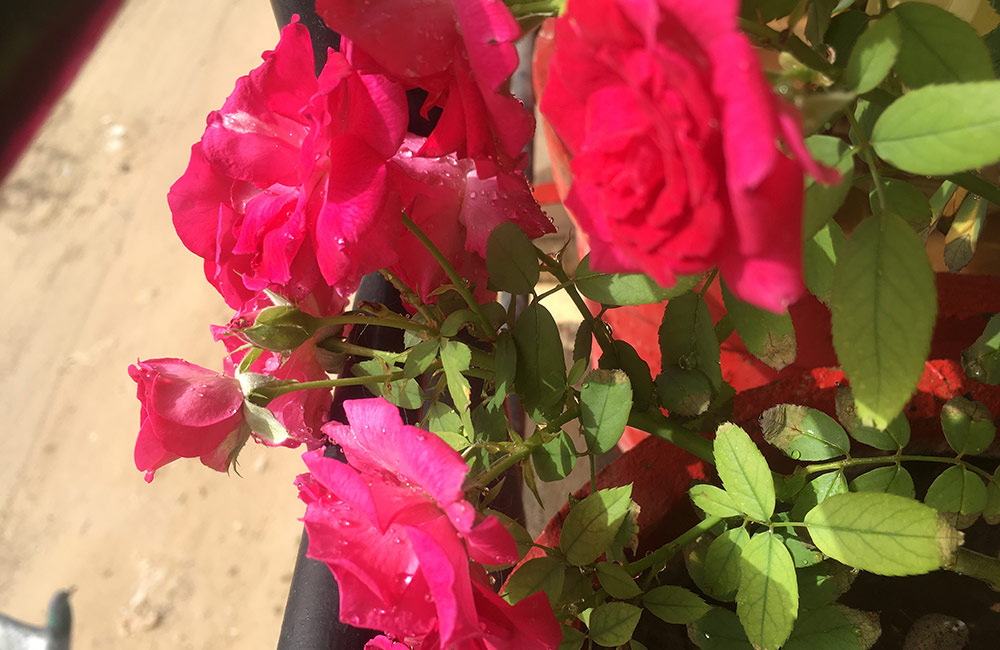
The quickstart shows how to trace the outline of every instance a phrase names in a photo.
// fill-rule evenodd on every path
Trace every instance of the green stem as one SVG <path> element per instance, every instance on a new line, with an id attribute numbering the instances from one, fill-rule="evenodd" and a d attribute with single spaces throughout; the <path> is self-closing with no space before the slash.
<path id="1" fill-rule="evenodd" d="M 319 347 L 332 352 L 372 358 L 376 358 L 382 355 L 386 355 L 398 358 L 405 358 L 408 352 L 392 353 L 358 345 L 336 338 L 328 338 L 319 343 Z M 482 350 L 468 345 L 471 355 L 471 365 L 476 369 L 480 369 L 491 372 L 495 370 L 494 358 Z M 487 374 L 484 378 L 492 378 Z"/>
<path id="2" fill-rule="evenodd" d="M 965 548 L 958 548 L 954 563 L 946 568 L 956 573 L 978 579 L 984 582 L 994 591 L 1000 591 L 1000 560 Z"/>
<path id="3" fill-rule="evenodd" d="M 834 81 L 840 76 L 840 71 L 816 52 L 812 48 L 789 31 L 779 32 L 763 24 L 741 18 L 739 22 L 741 29 L 748 34 L 758 37 L 763 45 L 773 45 L 776 49 L 790 53 L 801 63 L 823 74 Z"/>
<path id="4" fill-rule="evenodd" d="M 699 292 L 699 298 L 703 299 L 706 294 L 712 283 L 715 279 L 718 273 L 718 269 L 716 266 L 711 272 L 707 279 L 705 280 L 701 289 Z"/>
<path id="5" fill-rule="evenodd" d="M 293 383 L 259 388 L 253 391 L 255 395 L 266 398 L 268 402 L 282 395 L 297 391 L 315 389 L 330 389 L 345 386 L 351 386 L 373 384 L 396 380 L 403 377 L 403 371 L 397 371 L 388 374 L 321 380 Z"/>
<path id="6" fill-rule="evenodd" d="M 866 137 L 852 110 L 847 109 L 843 111 L 849 121 L 851 129 L 854 132 L 856 141 L 859 143 L 859 150 L 862 157 L 868 167 L 873 180 L 874 188 L 878 198 L 880 207 L 880 216 L 884 227 L 887 217 L 887 213 L 886 209 L 887 205 L 882 181 L 870 143 Z"/>
<path id="7" fill-rule="evenodd" d="M 324 326 L 335 326 L 355 324 L 379 326 L 387 327 L 418 332 L 433 332 L 434 328 L 401 316 L 398 319 L 370 316 L 363 314 L 346 314 L 340 316 L 318 319 Z"/>
<path id="8" fill-rule="evenodd" d="M 537 255 L 546 271 L 555 277 L 564 288 L 585 320 L 591 323 L 593 333 L 599 345 L 604 353 L 615 355 L 610 334 L 603 320 L 593 315 L 571 279 L 562 267 L 543 252 L 537 250 Z"/>
<path id="9" fill-rule="evenodd" d="M 861 466 L 875 464 L 898 464 L 902 462 L 927 462 L 956 465 L 962 466 L 982 476 L 988 480 L 992 480 L 992 474 L 957 458 L 919 455 L 900 455 L 851 458 L 832 462 L 807 465 L 803 468 L 806 474 L 813 474 L 833 470 L 842 470 L 849 467 Z"/>
<path id="10" fill-rule="evenodd" d="M 666 417 L 656 409 L 643 412 L 634 411 L 630 414 L 628 425 L 664 439 L 705 461 L 713 465 L 715 464 L 712 441 L 688 430 Z"/>
<path id="11" fill-rule="evenodd" d="M 630 575 L 635 575 L 659 563 L 664 563 L 687 544 L 700 536 L 722 521 L 719 517 L 710 516 L 670 542 L 642 558 L 623 566 Z"/>
<path id="12" fill-rule="evenodd" d="M 418 227 L 408 215 L 402 212 L 402 222 L 406 227 L 427 249 L 446 273 L 456 290 L 476 315 L 485 336 L 491 340 L 495 339 L 495 334 L 488 318 L 478 303 L 474 298 L 465 281 L 426 234 Z"/>
<path id="13" fill-rule="evenodd" d="M 427 323 L 435 323 L 437 319 L 426 304 L 422 300 L 418 294 L 401 280 L 398 276 L 388 269 L 381 269 L 380 272 L 397 290 L 400 294 L 403 300 L 416 308 L 418 312 L 422 315 Z M 433 329 L 429 327 L 426 329 Z"/>

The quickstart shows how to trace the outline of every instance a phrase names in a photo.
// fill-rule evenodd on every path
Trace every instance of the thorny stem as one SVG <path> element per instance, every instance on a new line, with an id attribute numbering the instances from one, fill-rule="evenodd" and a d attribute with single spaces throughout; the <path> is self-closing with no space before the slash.
<path id="1" fill-rule="evenodd" d="M 663 563 L 670 559 L 673 555 L 687 544 L 700 536 L 722 521 L 720 517 L 709 516 L 670 542 L 642 558 L 623 566 L 631 575 L 635 575 L 655 565 Z"/>
<path id="2" fill-rule="evenodd" d="M 467 482 L 466 490 L 474 488 L 487 486 L 507 470 L 528 456 L 537 448 L 551 439 L 551 434 L 560 430 L 563 425 L 579 416 L 579 410 L 574 407 L 569 409 L 542 428 L 536 430 L 534 434 L 519 444 L 519 448 L 498 460 L 487 470 Z"/>
<path id="3" fill-rule="evenodd" d="M 546 254 L 536 249 L 537 255 L 546 271 L 555 277 L 565 289 L 585 320 L 592 324 L 592 331 L 603 352 L 609 354 L 615 355 L 611 337 L 603 320 L 593 315 L 575 285 L 563 268 Z"/>
<path id="4" fill-rule="evenodd" d="M 265 398 L 268 402 L 282 395 L 297 391 L 323 388 L 330 389 L 339 387 L 382 383 L 392 381 L 403 377 L 403 371 L 397 371 L 387 374 L 300 382 L 258 388 L 253 391 L 254 395 Z"/>
<path id="5" fill-rule="evenodd" d="M 418 312 L 422 315 L 427 323 L 435 323 L 436 319 L 434 315 L 416 292 L 407 285 L 394 273 L 388 269 L 381 269 L 380 272 L 393 286 L 400 294 L 405 301 L 416 308 Z M 430 330 L 429 325 L 426 329 Z"/>
<path id="6" fill-rule="evenodd" d="M 362 314 L 347 314 L 343 315 L 319 319 L 324 326 L 335 326 L 356 324 L 357 325 L 369 325 L 387 327 L 418 332 L 432 332 L 435 330 L 430 326 L 426 325 L 401 316 L 397 319 L 393 318 L 392 319 Z"/>
<path id="7" fill-rule="evenodd" d="M 395 358 L 406 358 L 408 351 L 396 353 L 379 350 L 354 344 L 335 338 L 328 338 L 318 344 L 322 348 L 332 352 L 372 358 L 377 358 L 381 356 L 389 356 Z M 487 353 L 472 346 L 467 346 L 471 354 L 471 364 L 476 368 L 492 372 L 495 368 L 494 359 Z"/>
<path id="8" fill-rule="evenodd" d="M 488 318 L 473 296 L 466 283 L 429 237 L 418 227 L 408 215 L 402 212 L 402 222 L 406 227 L 427 249 L 445 272 L 456 290 L 476 315 L 484 335 L 492 340 L 496 336 Z"/>
<path id="9" fill-rule="evenodd" d="M 742 18 L 739 21 L 741 29 L 748 34 L 755 36 L 765 45 L 774 45 L 777 49 L 790 53 L 801 63 L 821 73 L 827 77 L 834 80 L 840 76 L 840 71 L 803 41 L 789 31 L 779 32 L 763 24 Z"/>
<path id="10" fill-rule="evenodd" d="M 854 458 L 850 458 L 831 462 L 808 465 L 804 467 L 805 474 L 813 474 L 833 470 L 840 470 L 850 467 L 874 464 L 897 464 L 908 461 L 941 463 L 962 466 L 982 476 L 989 481 L 993 481 L 993 475 L 987 471 L 970 464 L 958 458 L 917 455 L 910 455 L 896 454 L 898 455 Z"/>

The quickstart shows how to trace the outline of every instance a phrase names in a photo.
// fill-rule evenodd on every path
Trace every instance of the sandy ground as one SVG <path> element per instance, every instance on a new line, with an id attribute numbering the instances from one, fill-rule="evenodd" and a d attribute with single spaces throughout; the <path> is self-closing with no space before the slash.
<path id="1" fill-rule="evenodd" d="M 229 309 L 202 277 L 200 261 L 185 250 L 173 232 L 164 194 L 186 165 L 189 145 L 199 139 L 207 112 L 219 107 L 238 77 L 258 64 L 260 52 L 275 45 L 278 32 L 268 2 L 129 0 L 22 160 L 0 189 L 0 299 L 3 303 L 0 430 L 4 438 L 0 459 L 0 612 L 40 624 L 48 597 L 57 589 L 76 586 L 73 648 L 265 649 L 275 647 L 300 531 L 301 508 L 291 481 L 302 469 L 297 452 L 248 447 L 241 459 L 241 477 L 213 473 L 192 460 L 163 468 L 149 486 L 132 464 L 132 447 L 138 424 L 138 404 L 125 368 L 139 357 L 179 356 L 208 367 L 221 368 L 222 347 L 211 340 L 207 324 L 228 321 Z"/>

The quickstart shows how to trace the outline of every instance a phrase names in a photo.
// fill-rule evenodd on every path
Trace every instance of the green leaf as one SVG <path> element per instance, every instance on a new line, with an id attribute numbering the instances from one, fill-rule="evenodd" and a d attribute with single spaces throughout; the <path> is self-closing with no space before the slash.
<path id="1" fill-rule="evenodd" d="M 784 529 L 776 529 L 773 533 L 785 546 L 789 553 L 794 565 L 797 569 L 815 565 L 823 560 L 824 556 L 811 544 L 799 537 L 794 530 L 790 528 Z"/>
<path id="2" fill-rule="evenodd" d="M 630 640 L 641 615 L 642 611 L 639 607 L 622 602 L 611 602 L 595 607 L 590 616 L 588 625 L 592 640 L 599 645 L 613 647 L 626 643 Z"/>
<path id="3" fill-rule="evenodd" d="M 658 335 L 662 366 L 675 365 L 688 370 L 697 369 L 706 375 L 717 391 L 722 382 L 718 342 L 710 314 L 704 301 L 695 293 L 688 292 L 669 301 L 665 309 Z"/>
<path id="4" fill-rule="evenodd" d="M 776 650 L 782 646 L 791 633 L 798 611 L 798 588 L 793 561 L 783 543 L 770 532 L 763 532 L 755 535 L 743 549 L 740 561 L 740 585 L 736 596 L 737 613 L 749 640 L 760 650 Z"/>
<path id="5" fill-rule="evenodd" d="M 581 381 L 589 366 L 589 359 L 577 359 L 570 368 L 567 378 L 567 385 L 574 386 Z"/>
<path id="6" fill-rule="evenodd" d="M 848 485 L 844 473 L 840 470 L 823 474 L 809 482 L 799 495 L 790 513 L 792 518 L 800 522 L 807 512 L 826 499 L 834 495 L 848 492 Z"/>
<path id="7" fill-rule="evenodd" d="M 836 561 L 828 560 L 815 565 L 797 570 L 797 580 L 799 588 L 800 602 L 800 610 L 814 609 L 833 602 L 849 590 L 859 572 L 854 569 Z"/>
<path id="8" fill-rule="evenodd" d="M 962 364 L 966 375 L 974 380 L 991 385 L 1000 384 L 1000 313 L 991 318 L 984 329 L 983 334 L 968 348 L 962 352 Z"/>
<path id="9" fill-rule="evenodd" d="M 538 303 L 531 303 L 520 315 L 513 330 L 513 337 L 516 348 L 516 366 L 515 387 L 528 412 L 539 410 L 545 413 L 554 411 L 564 397 L 566 386 L 566 371 L 561 340 L 556 322 L 547 309 Z"/>
<path id="10" fill-rule="evenodd" d="M 885 201 L 886 210 L 901 217 L 908 222 L 913 229 L 925 239 L 931 225 L 932 216 L 931 207 L 929 201 L 918 189 L 908 182 L 896 179 L 883 179 L 882 184 L 882 196 Z M 874 187 L 870 192 L 869 199 L 873 213 L 878 214 L 882 211 L 878 193 Z"/>
<path id="11" fill-rule="evenodd" d="M 489 404 L 490 408 L 497 410 L 501 408 L 506 397 L 513 387 L 515 382 L 517 362 L 517 353 L 516 346 L 510 331 L 501 331 L 498 336 L 495 346 L 495 372 L 494 385 L 495 393 Z"/>
<path id="12" fill-rule="evenodd" d="M 539 262 L 534 245 L 521 228 L 512 222 L 507 221 L 497 226 L 490 234 L 487 242 L 486 265 L 490 284 L 498 289 L 515 294 L 530 294 L 539 278 Z"/>
<path id="13" fill-rule="evenodd" d="M 471 351 L 467 345 L 458 341 L 448 340 L 441 343 L 440 354 L 450 396 L 455 407 L 462 420 L 467 438 L 472 438 L 474 430 L 471 420 L 471 387 L 468 380 L 463 373 L 469 368 L 471 361 Z"/>
<path id="14" fill-rule="evenodd" d="M 508 601 L 513 604 L 535 593 L 544 592 L 548 596 L 550 603 L 557 603 L 563 588 L 564 578 L 564 565 L 560 560 L 550 557 L 539 557 L 526 562 L 517 569 L 509 578 L 504 589 L 504 594 Z"/>
<path id="15" fill-rule="evenodd" d="M 845 617 L 838 607 L 829 605 L 821 608 L 802 612 L 786 644 L 783 646 L 784 650 L 862 650 L 862 646 L 853 623 Z"/>
<path id="16" fill-rule="evenodd" d="M 672 414 L 689 417 L 700 415 L 708 410 L 713 396 L 713 388 L 708 378 L 698 370 L 686 370 L 677 366 L 666 366 L 656 378 L 655 383 L 657 395 L 661 405 Z"/>
<path id="17" fill-rule="evenodd" d="M 244 400 L 243 407 L 244 418 L 252 432 L 272 445 L 281 445 L 289 436 L 285 427 L 268 408 L 254 404 L 248 400 Z"/>
<path id="18" fill-rule="evenodd" d="M 404 377 L 409 378 L 414 378 L 424 374 L 437 357 L 439 346 L 439 342 L 436 338 L 432 340 L 421 342 L 409 350 L 404 366 Z"/>
<path id="19" fill-rule="evenodd" d="M 977 455 L 986 450 L 994 440 L 996 429 L 992 419 L 992 412 L 982 403 L 959 396 L 951 399 L 942 407 L 941 416 L 942 429 L 949 444 L 956 453 L 963 455 Z"/>
<path id="20" fill-rule="evenodd" d="M 632 398 L 636 411 L 644 411 L 649 408 L 653 390 L 653 382 L 648 364 L 642 359 L 631 345 L 624 341 L 613 340 L 613 351 L 602 355 L 598 361 L 599 368 L 606 369 L 618 368 L 624 371 L 628 376 L 632 391 Z"/>
<path id="21" fill-rule="evenodd" d="M 768 521 L 773 513 L 775 504 L 774 486 L 770 471 L 762 454 L 744 431 L 735 424 L 728 423 L 720 426 L 717 432 L 713 447 L 717 470 L 725 488 L 738 508 L 750 518 L 760 522 Z"/>
<path id="22" fill-rule="evenodd" d="M 805 283 L 811 293 L 826 304 L 830 304 L 834 271 L 836 262 L 847 241 L 842 229 L 836 222 L 830 221 L 811 239 L 804 244 L 803 257 Z"/>
<path id="23" fill-rule="evenodd" d="M 422 407 L 424 400 L 423 396 L 418 380 L 414 379 L 405 378 L 383 385 L 382 396 L 391 403 L 401 408 L 415 410 Z"/>
<path id="24" fill-rule="evenodd" d="M 899 464 L 886 467 L 881 467 L 867 472 L 853 479 L 850 484 L 851 490 L 857 492 L 873 492 L 894 494 L 911 499 L 915 498 L 915 489 L 913 480 L 908 471 Z"/>
<path id="25" fill-rule="evenodd" d="M 827 555 L 845 564 L 880 575 L 912 575 L 925 573 L 949 564 L 962 540 L 962 535 L 944 521 L 933 507 L 893 494 L 865 493 L 858 492 L 834 495 L 813 508 L 804 519 L 814 543 Z"/>
<path id="26" fill-rule="evenodd" d="M 756 650 L 750 643 L 738 617 L 732 611 L 714 606 L 709 612 L 695 622 L 688 625 L 689 637 L 701 650 Z"/>
<path id="27" fill-rule="evenodd" d="M 630 599 L 643 593 L 641 589 L 637 586 L 632 576 L 620 565 L 605 562 L 601 562 L 596 566 L 597 575 L 601 585 L 611 597 L 622 599 Z"/>
<path id="28" fill-rule="evenodd" d="M 632 390 L 627 374 L 621 370 L 606 370 L 598 369 L 590 372 L 583 384 L 580 393 L 580 425 L 590 453 L 604 453 L 614 448 L 624 432 L 632 406 Z"/>
<path id="29" fill-rule="evenodd" d="M 928 490 L 924 500 L 927 505 L 943 513 L 957 513 L 963 515 L 974 515 L 982 512 L 987 503 L 987 489 L 980 477 L 963 466 L 954 466 L 947 469 L 933 481 Z"/>
<path id="30" fill-rule="evenodd" d="M 872 217 L 856 228 L 836 265 L 831 304 L 833 342 L 838 357 L 851 384 L 859 416 L 864 423 L 884 427 L 898 414 L 913 392 L 922 374 L 929 350 L 936 310 L 936 293 L 933 273 L 921 240 L 900 217 L 887 213 L 882 220 Z"/>
<path id="31" fill-rule="evenodd" d="M 704 600 L 688 590 L 677 586 L 662 586 L 653 589 L 645 594 L 642 600 L 643 606 L 659 618 L 668 623 L 679 624 L 686 624 L 697 620 L 707 613 L 711 608 Z"/>
<path id="32" fill-rule="evenodd" d="M 455 337 L 467 323 L 477 323 L 477 316 L 471 309 L 463 308 L 449 314 L 442 324 L 440 329 L 441 333 L 444 337 Z"/>
<path id="33" fill-rule="evenodd" d="M 987 502 L 982 513 L 983 517 L 987 524 L 994 525 L 1000 522 L 1000 466 L 995 471 L 987 486 Z"/>
<path id="34" fill-rule="evenodd" d="M 700 484 L 692 487 L 689 492 L 694 505 L 709 515 L 726 518 L 727 517 L 742 516 L 742 512 L 728 493 L 718 487 L 706 484 Z"/>
<path id="35" fill-rule="evenodd" d="M 779 449 L 793 459 L 810 461 L 831 459 L 849 454 L 850 442 L 845 431 L 833 418 L 815 409 L 789 404 L 781 404 L 765 411 L 760 418 L 760 425 L 766 441 Z"/>
<path id="36" fill-rule="evenodd" d="M 737 527 L 726 531 L 714 540 L 708 547 L 703 566 L 703 589 L 706 594 L 717 600 L 724 601 L 734 601 L 740 578 L 740 557 L 743 549 L 750 540 L 749 534 L 744 527 Z"/>
<path id="37" fill-rule="evenodd" d="M 730 291 L 723 281 L 722 286 L 722 294 L 726 310 L 738 334 L 750 353 L 775 370 L 781 370 L 793 362 L 796 356 L 796 346 L 795 331 L 789 313 L 777 314 L 760 308 L 738 299 Z"/>
<path id="38" fill-rule="evenodd" d="M 986 200 L 980 197 L 971 196 L 966 197 L 956 214 L 946 236 L 945 242 L 944 255 L 945 264 L 950 272 L 957 273 L 971 262 L 976 251 L 981 231 L 985 221 L 988 204 Z"/>
<path id="39" fill-rule="evenodd" d="M 849 145 L 841 139 L 831 136 L 815 135 L 805 139 L 808 150 L 818 162 L 837 169 L 841 174 L 841 181 L 833 186 L 826 186 L 818 183 L 809 176 L 806 181 L 803 214 L 803 240 L 808 241 L 818 233 L 831 219 L 843 203 L 850 189 L 854 169 L 853 158 Z"/>
<path id="40" fill-rule="evenodd" d="M 902 413 L 896 416 L 885 429 L 880 429 L 861 425 L 857 416 L 853 394 L 848 386 L 840 386 L 836 395 L 836 410 L 838 418 L 854 439 L 861 443 L 882 450 L 896 450 L 904 448 L 910 440 L 910 429 L 909 422 Z"/>
<path id="41" fill-rule="evenodd" d="M 587 637 L 586 633 L 567 625 L 562 625 L 563 638 L 557 650 L 580 650 Z"/>
<path id="42" fill-rule="evenodd" d="M 845 85 L 857 94 L 863 94 L 877 87 L 888 74 L 896 60 L 901 44 L 901 31 L 895 14 L 890 13 L 883 18 L 870 23 L 864 33 L 860 36 L 851 52 L 844 74 Z"/>
<path id="43" fill-rule="evenodd" d="M 681 294 L 696 286 L 703 276 L 699 275 L 678 276 L 674 286 L 666 288 L 660 286 L 651 278 L 644 274 L 605 274 L 592 271 L 589 266 L 589 254 L 580 261 L 575 274 L 576 286 L 584 296 L 599 303 L 609 305 L 637 305 L 658 303 Z"/>
<path id="44" fill-rule="evenodd" d="M 805 34 L 810 43 L 817 47 L 823 43 L 826 32 L 831 20 L 831 15 L 838 3 L 838 0 L 811 0 L 807 6 L 806 15 L 807 19 L 805 29 Z"/>
<path id="45" fill-rule="evenodd" d="M 898 19 L 902 40 L 895 66 L 896 73 L 901 81 L 912 89 L 927 85 L 985 80 L 993 77 L 992 63 L 985 45 L 970 25 L 944 9 L 924 3 L 908 2 L 897 5 L 892 12 Z"/>
<path id="46" fill-rule="evenodd" d="M 880 116 L 872 132 L 872 142 L 878 155 L 901 170 L 920 175 L 946 175 L 991 164 L 1000 158 L 1000 80 L 970 83 L 934 85 L 910 92 L 891 104 Z M 917 2 L 900 6 L 918 6 Z"/>
<path id="47" fill-rule="evenodd" d="M 590 495 L 571 507 L 564 523 L 560 538 L 560 548 L 569 563 L 576 566 L 589 564 L 606 551 L 611 543 L 629 511 L 632 485 L 602 490 Z"/>
<path id="48" fill-rule="evenodd" d="M 531 456 L 538 478 L 545 482 L 557 481 L 567 477 L 575 467 L 577 460 L 577 452 L 567 434 L 562 434 L 535 449 Z"/>
<path id="49" fill-rule="evenodd" d="M 575 361 L 583 360 L 589 363 L 591 356 L 593 341 L 593 330 L 592 321 L 583 320 L 578 328 L 574 338 L 574 343 L 572 357 Z"/>
<path id="50" fill-rule="evenodd" d="M 427 406 L 426 416 L 426 429 L 437 435 L 454 448 L 460 451 L 466 449 L 472 442 L 459 432 L 463 430 L 461 418 L 449 405 L 439 402 L 433 402 Z"/>

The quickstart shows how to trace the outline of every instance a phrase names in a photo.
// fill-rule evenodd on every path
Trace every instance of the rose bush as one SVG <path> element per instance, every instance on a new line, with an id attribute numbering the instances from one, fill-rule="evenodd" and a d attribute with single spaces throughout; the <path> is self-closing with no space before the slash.
<path id="1" fill-rule="evenodd" d="M 645 272 L 666 287 L 673 284 L 677 275 L 701 273 L 716 265 L 736 296 L 768 309 L 781 312 L 804 291 L 801 275 L 801 231 L 803 168 L 823 181 L 835 181 L 835 174 L 817 166 L 805 150 L 795 118 L 767 84 L 752 46 L 737 25 L 738 1 L 695 3 L 678 0 L 571 0 L 555 27 L 556 46 L 540 108 L 572 156 L 573 185 L 565 202 L 590 240 L 592 268 L 605 272 Z M 779 137 L 795 159 L 775 145 Z"/>
<path id="2" fill-rule="evenodd" d="M 237 450 L 250 434 L 243 415 L 243 393 L 237 380 L 180 359 L 162 358 L 143 361 L 129 367 L 129 374 L 137 384 L 137 396 L 140 402 L 140 428 L 135 447 L 134 457 L 137 468 L 145 473 L 146 482 L 153 481 L 155 470 L 181 457 L 191 458 L 199 457 L 204 465 L 221 472 L 227 471 Z"/>
<path id="3" fill-rule="evenodd" d="M 496 517 L 482 517 L 465 498 L 462 487 L 468 468 L 458 453 L 434 434 L 403 424 L 398 409 L 381 398 L 349 401 L 344 404 L 348 425 L 330 423 L 323 428 L 331 440 L 342 447 L 347 463 L 325 458 L 319 450 L 303 455 L 310 473 L 299 477 L 300 496 L 307 505 L 304 521 L 310 539 L 309 556 L 326 563 L 337 578 L 341 593 L 340 618 L 352 625 L 378 629 L 409 644 L 426 643 L 426 648 L 549 648 L 558 645 L 561 632 L 543 594 L 512 607 L 493 594 L 480 564 L 498 565 L 517 561 L 518 553 L 513 539 Z"/>

